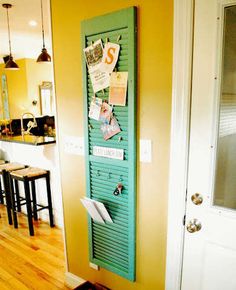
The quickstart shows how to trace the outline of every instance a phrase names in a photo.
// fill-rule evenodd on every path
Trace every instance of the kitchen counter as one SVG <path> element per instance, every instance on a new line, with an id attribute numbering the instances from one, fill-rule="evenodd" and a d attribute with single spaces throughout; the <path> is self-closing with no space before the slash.
<path id="1" fill-rule="evenodd" d="M 8 136 L 0 135 L 0 159 L 6 160 L 10 162 L 15 162 L 34 167 L 36 167 L 51 171 L 50 172 L 50 177 L 52 196 L 53 210 L 55 222 L 56 226 L 63 227 L 63 222 L 62 197 L 61 193 L 60 176 L 59 165 L 58 150 L 56 140 L 54 137 L 27 135 L 23 136 L 19 135 L 15 136 Z M 39 180 L 36 182 L 37 192 L 37 199 L 39 204 L 47 204 L 47 198 L 45 194 L 46 189 L 44 180 Z M 48 222 L 48 215 L 47 211 L 38 212 L 39 216 L 43 221 Z M 23 195 L 23 187 L 21 183 L 19 185 L 19 190 Z M 22 211 L 25 212 L 25 207 L 23 207 Z"/>
<path id="2" fill-rule="evenodd" d="M 36 145 L 34 146 L 45 145 L 55 143 L 56 143 L 56 138 L 54 137 L 40 136 L 28 135 L 20 136 L 22 135 L 16 136 L 5 136 L 1 135 L 0 137 L 0 141 L 7 142 L 20 143 L 28 145 Z"/>

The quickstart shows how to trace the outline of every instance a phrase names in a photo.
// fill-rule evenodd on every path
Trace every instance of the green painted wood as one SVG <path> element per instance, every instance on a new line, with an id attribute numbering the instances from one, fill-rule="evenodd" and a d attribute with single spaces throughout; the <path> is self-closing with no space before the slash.
<path id="1" fill-rule="evenodd" d="M 135 281 L 136 249 L 136 149 L 136 38 L 136 7 L 131 7 L 116 12 L 83 21 L 81 27 L 82 48 L 86 47 L 96 40 L 101 39 L 104 43 L 108 37 L 109 42 L 120 43 L 120 53 L 117 65 L 116 67 L 118 71 L 128 71 L 128 81 L 127 104 L 125 107 L 114 106 L 114 113 L 120 126 L 122 132 L 106 141 L 103 138 L 100 129 L 100 123 L 94 120 L 88 119 L 89 106 L 94 93 L 82 50 L 83 66 L 83 86 L 85 121 L 84 119 L 86 170 L 86 188 L 87 196 L 93 199 L 103 202 L 115 223 L 106 223 L 105 225 L 94 222 L 89 218 L 88 226 L 89 230 L 89 245 L 90 261 L 119 275 L 132 281 Z M 99 146 L 124 149 L 124 160 L 118 160 L 92 156 L 93 146 Z M 123 184 L 122 194 L 118 196 L 112 194 L 118 182 Z M 108 101 L 109 87 L 102 92 L 96 93 L 96 96 Z M 121 36 L 120 40 L 117 42 L 117 36 Z M 122 136 L 121 142 L 118 141 L 120 136 Z"/>

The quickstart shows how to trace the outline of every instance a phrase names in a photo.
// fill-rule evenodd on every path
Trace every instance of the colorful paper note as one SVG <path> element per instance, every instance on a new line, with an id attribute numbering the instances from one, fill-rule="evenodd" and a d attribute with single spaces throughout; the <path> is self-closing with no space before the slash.
<path id="1" fill-rule="evenodd" d="M 120 45 L 113 43 L 109 42 L 107 43 L 106 43 L 104 48 L 103 51 L 102 66 L 101 64 L 102 70 L 102 71 L 110 73 L 114 70 L 116 64 L 119 56 L 120 46 Z"/>
<path id="2" fill-rule="evenodd" d="M 126 104 L 127 87 L 128 77 L 128 72 L 112 72 L 111 74 L 110 81 L 109 100 L 109 104 L 121 106 L 125 106 Z"/>
<path id="3" fill-rule="evenodd" d="M 101 39 L 99 40 L 98 40 L 83 50 L 89 71 L 92 71 L 97 69 L 97 66 L 101 64 L 103 57 L 103 47 Z"/>
<path id="4" fill-rule="evenodd" d="M 99 40 L 98 40 L 93 44 L 84 49 L 84 53 L 88 68 L 88 69 L 92 84 L 94 93 L 95 93 L 108 87 L 109 85 L 110 80 L 110 76 L 108 72 L 102 70 L 101 66 L 103 57 L 103 47 L 101 39 Z"/>
<path id="5" fill-rule="evenodd" d="M 100 115 L 102 104 L 102 99 L 100 98 L 93 97 L 93 98 L 90 104 L 89 117 L 93 119 L 98 121 L 100 117 Z"/>
<path id="6" fill-rule="evenodd" d="M 103 123 L 107 124 L 111 124 L 110 123 L 112 112 L 112 108 L 107 102 L 103 102 L 101 109 L 100 117 L 100 121 Z"/>
<path id="7" fill-rule="evenodd" d="M 113 136 L 119 133 L 120 132 L 121 132 L 119 125 L 115 117 L 113 115 L 111 118 L 110 124 L 102 124 L 101 127 L 101 132 L 102 130 L 104 140 L 107 140 Z"/>

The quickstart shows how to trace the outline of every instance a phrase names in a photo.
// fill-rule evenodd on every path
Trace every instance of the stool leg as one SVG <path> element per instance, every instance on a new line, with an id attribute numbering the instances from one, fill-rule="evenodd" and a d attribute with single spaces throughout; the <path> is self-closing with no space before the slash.
<path id="1" fill-rule="evenodd" d="M 19 189 L 18 182 L 15 178 L 14 182 L 15 188 L 16 199 L 17 205 L 17 211 L 20 212 L 21 212 L 21 205 L 20 200 Z"/>
<path id="2" fill-rule="evenodd" d="M 3 169 L 2 174 L 4 187 L 5 193 L 6 203 L 8 219 L 9 224 L 12 225 L 13 221 L 12 223 L 11 205 L 11 199 L 9 191 L 9 186 L 8 173 L 4 170 Z"/>
<path id="3" fill-rule="evenodd" d="M 10 175 L 10 174 L 8 175 L 9 181 L 9 191 L 11 199 L 11 203 L 13 216 L 14 227 L 17 228 L 18 228 L 17 214 L 16 207 L 15 195 L 14 191 L 13 180 Z"/>
<path id="4" fill-rule="evenodd" d="M 29 185 L 29 181 L 26 179 L 24 179 L 24 185 L 25 193 L 26 203 L 27 211 L 28 223 L 30 235 L 32 236 L 34 235 L 34 231 L 32 219 L 32 214 L 31 203 L 30 192 Z"/>
<path id="5" fill-rule="evenodd" d="M 49 215 L 50 223 L 50 227 L 54 227 L 53 215 L 52 204 L 51 195 L 50 180 L 50 176 L 48 171 L 48 174 L 46 176 L 46 185 L 47 191 L 48 205 Z"/>
<path id="6" fill-rule="evenodd" d="M 2 186 L 1 177 L 0 180 L 0 203 L 3 204 L 4 204 L 3 190 Z"/>
<path id="7" fill-rule="evenodd" d="M 34 220 L 38 220 L 37 207 L 36 193 L 35 188 L 35 180 L 32 180 L 31 183 L 31 189 L 33 204 L 33 212 Z"/>

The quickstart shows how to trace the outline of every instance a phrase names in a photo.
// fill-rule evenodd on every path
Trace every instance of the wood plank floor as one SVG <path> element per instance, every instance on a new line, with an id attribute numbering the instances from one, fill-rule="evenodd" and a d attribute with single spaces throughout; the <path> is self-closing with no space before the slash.
<path id="1" fill-rule="evenodd" d="M 56 228 L 51 228 L 47 223 L 39 222 L 34 223 L 35 234 L 34 238 L 29 236 L 26 216 L 21 214 L 19 217 L 19 228 L 16 229 L 8 224 L 5 207 L 0 204 L 0 290 L 10 289 L 13 290 L 18 289 L 22 290 L 31 289 L 39 290 L 64 289 L 70 289 L 64 285 L 65 262 L 64 256 L 62 230 Z"/>

